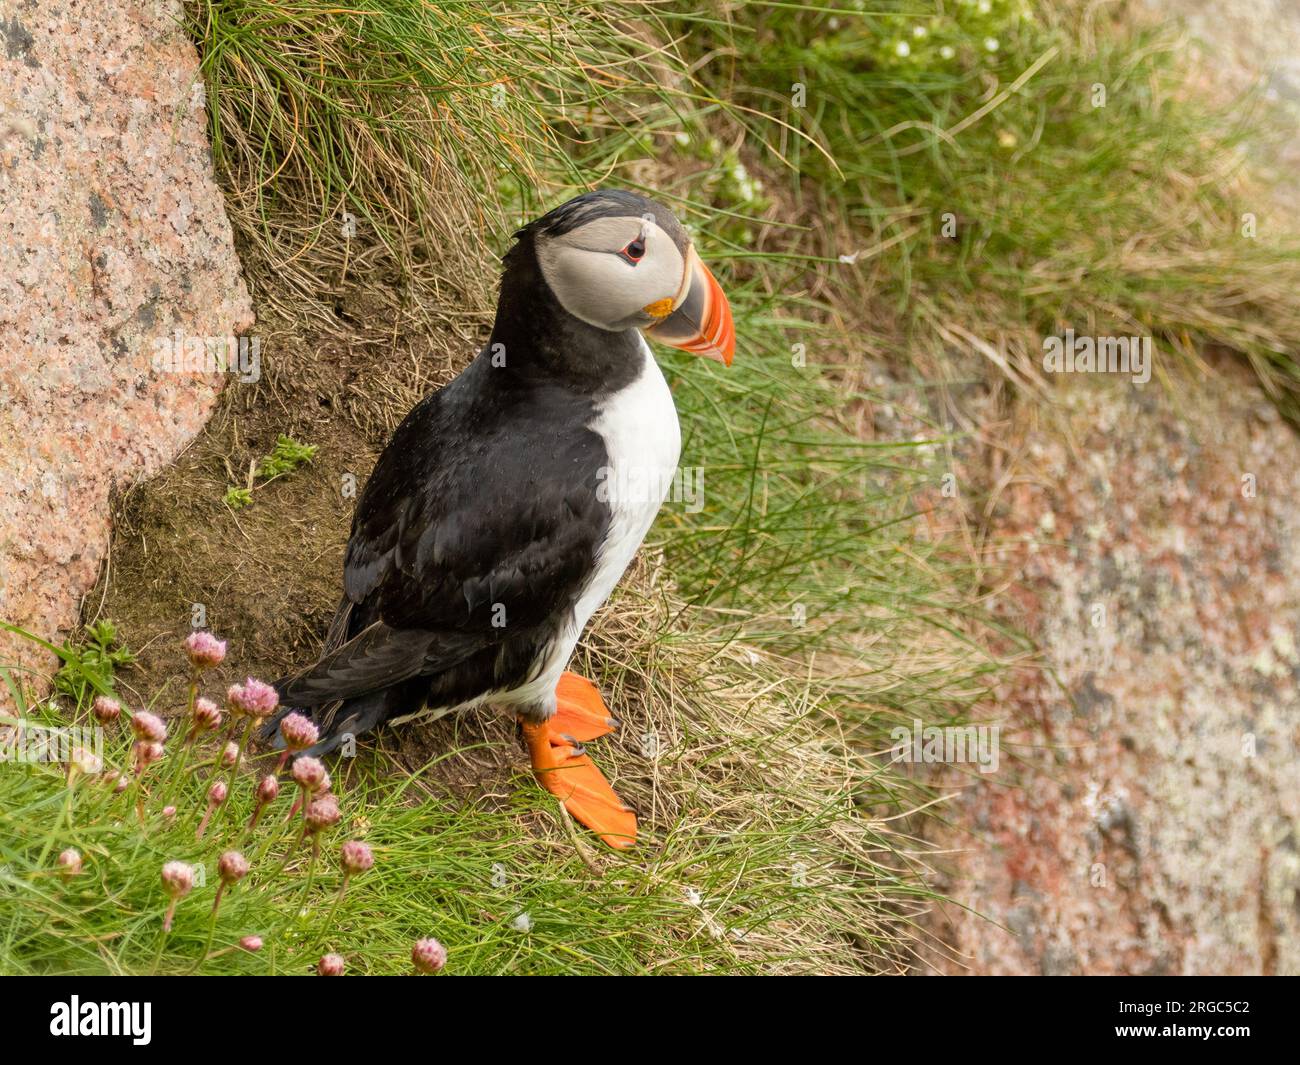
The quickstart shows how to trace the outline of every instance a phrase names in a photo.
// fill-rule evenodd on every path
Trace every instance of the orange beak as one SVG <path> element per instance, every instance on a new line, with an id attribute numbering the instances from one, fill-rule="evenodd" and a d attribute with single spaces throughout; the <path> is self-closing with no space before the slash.
<path id="1" fill-rule="evenodd" d="M 734 357 L 735 345 L 734 323 L 728 301 L 719 284 L 692 247 L 688 250 L 686 274 L 676 307 L 660 321 L 644 331 L 655 340 L 699 356 L 710 358 L 730 366 Z"/>

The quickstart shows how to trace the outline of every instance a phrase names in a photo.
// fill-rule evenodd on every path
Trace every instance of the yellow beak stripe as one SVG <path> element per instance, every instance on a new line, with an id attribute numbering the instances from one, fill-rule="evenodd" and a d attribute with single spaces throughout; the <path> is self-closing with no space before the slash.
<path id="1" fill-rule="evenodd" d="M 674 308 L 674 300 L 670 297 L 665 298 L 645 306 L 642 311 L 649 316 L 655 318 L 663 318 L 671 314 Z"/>

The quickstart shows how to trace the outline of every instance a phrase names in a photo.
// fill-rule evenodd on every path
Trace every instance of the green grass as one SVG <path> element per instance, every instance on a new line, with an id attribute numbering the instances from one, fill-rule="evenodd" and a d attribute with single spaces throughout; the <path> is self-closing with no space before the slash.
<path id="1" fill-rule="evenodd" d="M 1042 336 L 1072 325 L 1078 333 L 1154 335 L 1161 350 L 1156 371 L 1167 380 L 1182 358 L 1195 359 L 1206 346 L 1222 345 L 1245 356 L 1283 412 L 1295 419 L 1300 385 L 1300 247 L 1266 190 L 1250 185 L 1246 159 L 1280 130 L 1258 99 L 1215 104 L 1186 84 L 1183 41 L 1172 27 L 1129 33 L 1112 28 L 1095 4 L 997 2 L 985 16 L 971 3 L 880 2 L 832 2 L 807 8 L 786 4 L 706 5 L 713 18 L 689 17 L 688 58 L 699 60 L 700 80 L 733 101 L 733 113 L 750 128 L 749 143 L 791 164 L 777 171 L 813 217 L 829 222 L 800 242 L 803 251 L 829 256 L 861 252 L 855 266 L 834 276 L 872 310 L 866 320 L 905 339 L 911 357 L 933 376 L 943 377 L 951 348 L 970 348 L 973 334 L 999 353 L 1022 388 L 1041 378 Z M 795 108 L 790 91 L 795 82 L 806 87 L 804 107 Z M 938 41 L 957 46 L 948 60 L 935 51 Z M 892 52 L 899 42 L 913 43 L 906 59 Z M 1245 235 L 1246 215 L 1256 218 L 1255 237 Z M 911 33 L 916 27 L 929 28 L 923 45 Z M 999 43 L 995 53 L 979 46 L 989 36 Z M 789 136 L 782 124 L 795 124 L 805 137 Z"/>
<path id="2" fill-rule="evenodd" d="M 629 31 L 628 21 L 646 11 L 641 4 L 536 0 L 507 4 L 471 0 L 431 3 L 420 0 L 362 0 L 342 6 L 313 0 L 186 0 L 184 22 L 198 44 L 207 93 L 215 164 L 228 189 L 231 218 L 239 231 L 277 264 L 280 279 L 309 296 L 319 295 L 321 274 L 342 277 L 352 257 L 376 239 L 392 261 L 407 272 L 427 268 L 432 260 L 484 253 L 484 240 L 510 204 L 535 203 L 563 184 L 588 181 L 592 173 L 569 160 L 606 132 L 636 124 L 634 105 L 648 99 L 664 101 L 678 95 L 660 83 L 658 47 Z M 371 269 L 378 260 L 373 249 L 365 253 Z"/>
<path id="3" fill-rule="evenodd" d="M 508 803 L 454 797 L 439 777 L 436 763 L 455 760 L 482 743 L 454 743 L 426 766 L 396 774 L 388 755 L 366 752 L 330 766 L 344 821 L 325 837 L 317 867 L 286 817 L 293 788 L 287 782 L 254 831 L 245 832 L 256 775 L 238 773 L 230 798 L 199 841 L 195 834 L 209 781 L 226 775 L 211 762 L 221 743 L 208 739 L 187 758 L 179 755 L 184 719 L 172 719 L 167 757 L 121 795 L 101 776 L 68 776 L 66 764 L 8 761 L 0 774 L 0 973 L 306 973 L 324 951 L 344 954 L 352 973 L 404 973 L 414 939 L 433 934 L 447 946 L 456 973 L 571 973 L 851 971 L 902 963 L 897 931 L 876 917 L 889 899 L 914 905 L 928 895 L 912 871 L 880 860 L 893 847 L 887 826 L 845 816 L 867 764 L 848 772 L 817 738 L 810 708 L 791 714 L 799 699 L 769 664 L 713 658 L 706 680 L 696 650 L 677 654 L 678 666 L 649 680 L 663 706 L 680 687 L 692 706 L 672 720 L 699 735 L 676 740 L 666 731 L 656 803 L 670 811 L 647 856 L 614 857 L 561 822 L 559 808 L 520 771 L 510 785 Z M 164 936 L 161 866 L 175 859 L 203 868 L 205 883 L 178 904 L 174 930 Z M 376 852 L 375 868 L 356 878 L 339 903 L 338 847 L 348 838 L 363 838 Z M 217 857 L 233 847 L 251 859 L 252 873 L 229 893 L 212 921 Z M 84 707 L 23 706 L 30 724 L 88 723 Z M 127 767 L 131 736 L 117 723 L 104 732 L 104 769 Z M 83 855 L 82 875 L 64 879 L 53 871 L 55 856 L 70 846 Z M 255 933 L 267 946 L 255 955 L 235 948 L 240 938 Z M 178 807 L 173 820 L 161 813 L 168 802 Z M 773 770 L 758 772 L 759 755 Z"/>

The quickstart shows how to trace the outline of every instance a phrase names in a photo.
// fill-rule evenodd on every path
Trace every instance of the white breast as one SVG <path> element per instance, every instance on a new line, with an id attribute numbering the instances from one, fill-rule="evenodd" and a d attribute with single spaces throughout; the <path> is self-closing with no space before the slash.
<path id="1" fill-rule="evenodd" d="M 637 379 L 607 400 L 590 426 L 603 437 L 609 457 L 609 467 L 601 472 L 601 496 L 611 505 L 611 524 L 591 581 L 574 610 L 579 633 L 595 610 L 605 601 L 636 553 L 672 485 L 680 454 L 680 428 L 671 392 L 645 341 L 641 340 L 643 367 Z"/>
<path id="2" fill-rule="evenodd" d="M 645 341 L 641 340 L 642 367 L 638 378 L 607 399 L 600 407 L 589 427 L 602 436 L 608 455 L 608 466 L 600 471 L 600 497 L 611 507 L 611 522 L 591 576 L 573 610 L 572 619 L 566 623 L 534 673 L 534 680 L 501 700 L 512 703 L 533 702 L 552 693 L 579 637 L 593 613 L 604 603 L 634 557 L 672 485 L 680 453 L 680 428 L 671 392 Z"/>

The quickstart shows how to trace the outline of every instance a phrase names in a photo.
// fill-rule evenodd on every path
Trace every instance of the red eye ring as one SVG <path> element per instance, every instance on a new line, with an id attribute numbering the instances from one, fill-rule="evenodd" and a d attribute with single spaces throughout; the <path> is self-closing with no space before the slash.
<path id="1" fill-rule="evenodd" d="M 644 256 L 646 251 L 644 240 L 638 237 L 627 244 L 619 253 L 624 259 L 635 266 Z"/>

